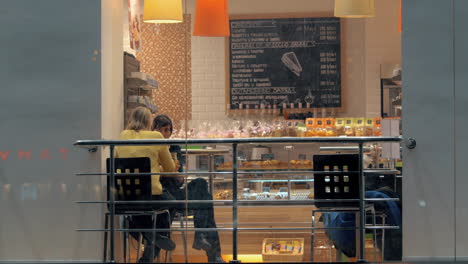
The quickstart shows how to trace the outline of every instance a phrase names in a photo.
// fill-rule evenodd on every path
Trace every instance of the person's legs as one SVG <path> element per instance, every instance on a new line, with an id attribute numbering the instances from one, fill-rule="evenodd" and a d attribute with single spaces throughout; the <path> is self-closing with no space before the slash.
<path id="1" fill-rule="evenodd" d="M 145 249 L 142 257 L 138 262 L 152 262 L 152 257 L 157 256 L 161 248 L 165 250 L 175 250 L 175 244 L 170 238 L 170 232 L 156 232 L 156 237 L 153 237 L 154 232 L 142 232 L 143 236 L 145 245 Z M 131 228 L 148 229 L 152 229 L 154 224 L 152 216 L 138 216 L 134 218 L 132 222 Z M 157 216 L 156 227 L 165 229 L 170 227 L 168 220 L 166 215 L 162 214 Z M 152 196 L 152 200 L 175 200 L 168 192 L 163 192 L 163 195 Z M 154 210 L 168 209 L 171 213 L 171 218 L 174 210 L 170 206 L 170 204 L 154 204 L 153 207 Z"/>
<path id="2" fill-rule="evenodd" d="M 221 249 L 218 231 L 196 231 L 193 247 L 197 249 L 203 249 L 206 251 L 209 262 L 221 261 Z M 190 208 L 194 211 L 194 224 L 195 228 L 216 228 L 216 224 L 214 216 L 214 212 L 213 203 L 200 203 L 198 204 L 192 204 Z M 208 185 L 207 181 L 201 178 L 199 178 L 190 182 L 187 187 L 189 200 L 213 200 L 212 196 L 208 190 Z"/>

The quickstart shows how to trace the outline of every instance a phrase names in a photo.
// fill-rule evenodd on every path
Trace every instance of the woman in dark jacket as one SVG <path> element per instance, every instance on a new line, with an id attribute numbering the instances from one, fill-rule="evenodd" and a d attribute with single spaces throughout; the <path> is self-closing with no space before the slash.
<path id="1" fill-rule="evenodd" d="M 181 200 L 205 200 L 213 200 L 212 194 L 208 190 L 208 185 L 206 180 L 202 178 L 198 178 L 187 184 L 187 187 L 183 187 L 184 181 L 183 177 L 163 176 L 160 180 L 164 191 L 170 199 Z M 208 262 L 224 262 L 221 257 L 221 250 L 218 231 L 196 231 L 194 241 L 192 247 L 199 250 L 205 250 L 208 257 Z M 188 210 L 194 213 L 194 224 L 195 228 L 216 228 L 216 223 L 214 217 L 214 209 L 212 203 L 192 204 L 188 204 Z M 160 132 L 166 139 L 171 137 L 173 129 L 173 125 L 171 119 L 165 115 L 158 115 L 153 121 L 152 130 Z M 181 152 L 180 146 L 176 145 L 170 145 L 170 152 L 176 154 L 180 163 L 179 170 L 182 173 L 185 160 Z M 183 214 L 187 211 L 185 204 L 174 204 L 171 214 L 173 216 L 175 212 L 179 212 Z"/>

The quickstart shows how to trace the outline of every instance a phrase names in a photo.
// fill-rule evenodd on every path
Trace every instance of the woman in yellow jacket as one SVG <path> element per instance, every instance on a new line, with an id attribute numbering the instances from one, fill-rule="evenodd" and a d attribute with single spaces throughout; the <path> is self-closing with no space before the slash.
<path id="1" fill-rule="evenodd" d="M 177 167 L 173 160 L 169 151 L 169 146 L 165 145 L 152 145 L 148 146 L 122 146 L 116 147 L 116 158 L 149 157 L 151 162 L 151 173 L 159 173 L 161 166 L 165 172 L 175 172 Z M 131 114 L 127 127 L 120 135 L 120 140 L 139 139 L 165 139 L 160 132 L 150 131 L 151 119 L 151 113 L 147 108 L 141 107 L 137 107 Z M 161 248 L 167 250 L 175 250 L 175 244 L 168 236 L 168 234 L 156 233 L 156 237 L 153 241 L 153 232 L 143 232 L 145 247 L 143 255 L 139 262 L 149 263 L 153 261 L 152 257 L 155 252 L 155 247 Z M 152 200 L 169 200 L 165 196 L 160 180 L 160 175 L 151 175 L 152 195 Z M 151 229 L 153 226 L 151 216 L 133 216 L 130 224 L 130 228 L 143 229 Z M 160 228 L 168 228 L 169 224 L 164 217 L 159 217 L 157 225 Z"/>

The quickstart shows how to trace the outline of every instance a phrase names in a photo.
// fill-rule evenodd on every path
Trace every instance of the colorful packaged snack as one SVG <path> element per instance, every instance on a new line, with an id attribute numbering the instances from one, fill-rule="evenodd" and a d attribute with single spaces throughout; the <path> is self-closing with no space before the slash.
<path id="1" fill-rule="evenodd" d="M 332 137 L 336 136 L 335 122 L 335 118 L 326 118 L 325 120 L 324 118 L 324 122 L 325 132 L 327 137 Z"/>
<path id="2" fill-rule="evenodd" d="M 338 136 L 344 136 L 345 134 L 345 129 L 344 131 L 345 123 L 345 119 L 343 118 L 338 118 L 335 120 L 335 124 L 336 134 Z"/>
<path id="3" fill-rule="evenodd" d="M 326 136 L 326 130 L 324 124 L 324 119 L 322 118 L 316 118 L 316 125 L 314 130 L 316 135 L 317 136 L 322 137 Z"/>
<path id="4" fill-rule="evenodd" d="M 364 135 L 367 136 L 373 136 L 374 134 L 374 119 L 372 118 L 366 118 L 365 121 L 365 128 Z"/>
<path id="5" fill-rule="evenodd" d="M 373 132 L 374 136 L 382 136 L 381 125 L 381 118 L 374 118 L 374 124 L 373 122 L 374 127 Z"/>
<path id="6" fill-rule="evenodd" d="M 306 126 L 307 130 L 305 134 L 306 137 L 312 137 L 316 136 L 315 129 L 316 124 L 315 122 L 315 118 L 307 118 L 306 121 Z"/>
<path id="7" fill-rule="evenodd" d="M 365 118 L 356 118 L 354 119 L 355 129 L 355 136 L 361 137 L 364 136 L 365 124 Z"/>
<path id="8" fill-rule="evenodd" d="M 305 137 L 307 132 L 307 128 L 304 123 L 301 122 L 297 123 L 297 124 L 295 128 L 296 132 L 296 136 L 299 137 Z"/>
<path id="9" fill-rule="evenodd" d="M 355 135 L 354 128 L 354 122 L 353 118 L 346 118 L 344 119 L 345 124 L 344 131 L 346 136 L 353 136 Z"/>

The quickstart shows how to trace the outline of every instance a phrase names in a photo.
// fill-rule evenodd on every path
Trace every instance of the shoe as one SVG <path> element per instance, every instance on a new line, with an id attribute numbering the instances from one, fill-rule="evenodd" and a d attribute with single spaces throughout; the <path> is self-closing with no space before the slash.
<path id="1" fill-rule="evenodd" d="M 138 263 L 152 263 L 152 256 L 156 256 L 154 251 L 155 247 L 150 245 L 149 246 L 147 242 L 145 242 L 145 245 L 144 250 L 142 256 L 137 262 Z"/>
<path id="2" fill-rule="evenodd" d="M 207 251 L 212 250 L 212 246 L 211 243 L 209 243 L 204 235 L 200 235 L 198 239 L 196 239 L 193 243 L 193 248 L 199 250 L 203 250 Z"/>
<path id="3" fill-rule="evenodd" d="M 141 257 L 137 262 L 138 263 L 153 263 L 153 261 L 152 261 L 148 258 Z"/>
<path id="4" fill-rule="evenodd" d="M 155 246 L 159 248 L 163 249 L 167 251 L 171 251 L 175 249 L 176 248 L 176 244 L 169 238 L 166 236 L 160 235 L 156 235 Z"/>
<path id="5" fill-rule="evenodd" d="M 226 263 L 219 254 L 218 255 L 212 256 L 208 256 L 208 262 L 211 263 Z"/>

